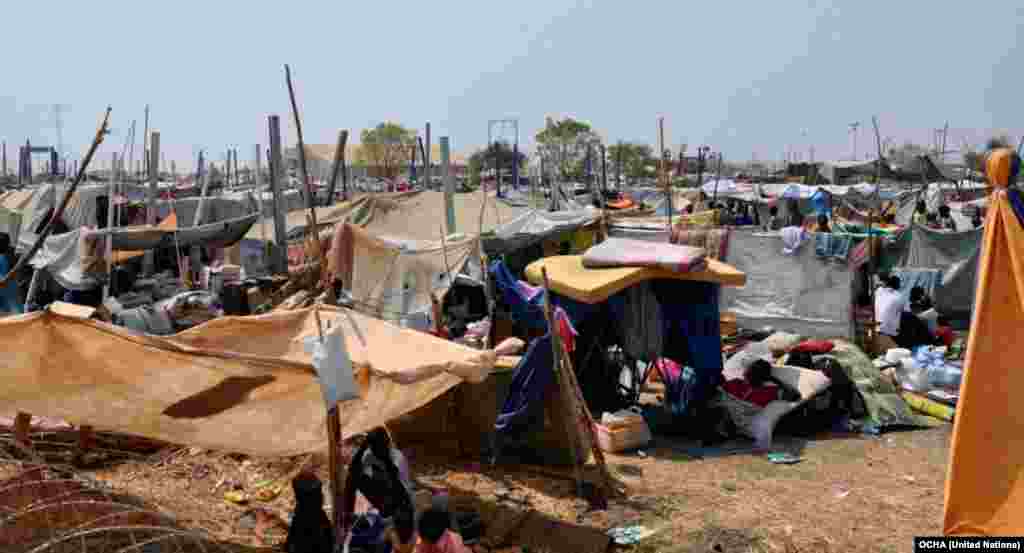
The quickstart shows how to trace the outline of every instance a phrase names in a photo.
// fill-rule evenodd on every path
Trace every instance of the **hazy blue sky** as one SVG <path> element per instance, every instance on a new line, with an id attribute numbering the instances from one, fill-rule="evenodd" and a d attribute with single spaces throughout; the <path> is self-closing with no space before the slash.
<path id="1" fill-rule="evenodd" d="M 7 61 L 0 74 L 0 136 L 12 143 L 33 139 L 56 142 L 49 103 L 67 104 L 63 140 L 77 151 L 89 140 L 104 106 L 112 104 L 115 133 L 101 151 L 103 162 L 122 142 L 133 117 L 142 125 L 143 105 L 152 104 L 152 125 L 161 131 L 164 148 L 179 160 L 188 160 L 199 146 L 221 153 L 227 144 L 238 144 L 242 161 L 251 158 L 253 143 L 267 143 L 266 116 L 276 112 L 292 128 L 282 64 L 291 63 L 308 143 L 334 142 L 338 128 L 358 130 L 387 118 L 420 128 L 430 120 L 434 137 L 449 133 L 457 150 L 486 143 L 488 118 L 519 117 L 523 142 L 528 142 L 547 114 L 570 114 L 589 121 L 608 139 L 656 141 L 656 117 L 665 115 L 668 144 L 710 142 L 732 159 L 779 159 L 788 145 L 806 152 L 808 143 L 817 144 L 817 159 L 850 156 L 849 122 L 863 121 L 857 149 L 872 148 L 870 116 L 879 115 L 883 137 L 928 143 L 932 129 L 950 121 L 950 145 L 983 140 L 993 128 L 1020 133 L 1022 56 L 1016 33 L 1024 23 L 1024 3 L 1019 0 L 955 1 L 825 1 L 718 2 L 522 0 L 502 3 L 461 0 L 424 2 L 196 1 L 5 2 L 2 37 Z"/>

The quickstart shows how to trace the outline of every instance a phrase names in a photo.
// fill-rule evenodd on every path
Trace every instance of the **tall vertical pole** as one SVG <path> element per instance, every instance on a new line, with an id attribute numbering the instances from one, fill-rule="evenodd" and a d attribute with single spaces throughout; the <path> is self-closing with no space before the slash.
<path id="1" fill-rule="evenodd" d="M 5 139 L 2 143 L 2 175 L 5 179 L 8 175 L 7 152 L 7 145 Z"/>
<path id="2" fill-rule="evenodd" d="M 439 138 L 441 154 L 441 161 L 443 168 L 444 190 L 444 195 L 447 225 L 447 234 L 450 235 L 456 232 L 456 223 L 454 207 L 454 176 L 451 171 L 450 162 L 450 140 L 448 136 L 443 136 Z"/>
<path id="3" fill-rule="evenodd" d="M 148 174 L 149 149 L 153 146 L 148 142 L 147 142 L 150 137 L 149 132 L 149 105 L 147 104 L 144 111 L 144 141 L 142 159 L 143 170 L 148 172 L 142 174 Z"/>
<path id="4" fill-rule="evenodd" d="M 334 196 L 339 172 L 344 170 L 345 149 L 347 144 L 348 130 L 341 130 L 339 133 L 327 192 L 326 205 L 332 205 L 334 202 Z M 345 195 L 343 190 L 343 196 Z"/>
<path id="5" fill-rule="evenodd" d="M 278 274 L 287 272 L 287 247 L 286 230 L 281 193 L 281 182 L 283 175 L 283 158 L 281 148 L 280 121 L 279 116 L 271 114 L 268 118 L 270 149 L 270 157 L 268 161 L 270 168 L 270 177 L 274 218 L 275 241 L 277 246 L 275 259 L 273 265 L 273 271 Z"/>
<path id="6" fill-rule="evenodd" d="M 659 148 L 659 170 L 666 196 L 666 202 L 668 214 L 667 217 L 667 227 L 670 239 L 672 231 L 672 200 L 671 191 L 667 177 L 665 165 L 664 136 L 664 117 L 658 118 Z"/>
<path id="7" fill-rule="evenodd" d="M 108 190 L 108 206 L 106 227 L 108 231 L 114 229 L 115 202 L 116 192 L 116 169 L 118 161 L 118 156 L 117 152 L 113 152 Z M 113 281 L 112 264 L 112 238 L 108 235 L 105 241 L 104 248 L 104 257 L 106 261 L 106 271 L 109 276 L 108 282 L 103 286 L 102 295 L 104 303 L 109 296 L 111 285 Z"/>
<path id="8" fill-rule="evenodd" d="M 254 154 L 254 169 L 255 167 L 254 184 L 259 188 L 261 188 L 263 183 L 262 179 L 261 168 L 261 145 L 256 143 Z"/>
<path id="9" fill-rule="evenodd" d="M 149 185 L 147 199 L 147 216 L 146 221 L 148 225 L 152 226 L 156 224 L 157 216 L 158 180 L 158 175 L 160 148 L 160 133 L 153 130 L 149 144 L 149 149 L 150 155 L 148 160 L 149 174 Z M 144 274 L 151 275 L 154 271 L 154 253 L 151 249 L 145 253 L 144 262 Z"/>
<path id="10" fill-rule="evenodd" d="M 431 141 L 431 127 L 429 122 L 427 122 L 425 128 L 425 134 L 424 171 L 425 185 L 428 189 L 432 186 L 431 175 L 431 164 L 432 160 Z"/>

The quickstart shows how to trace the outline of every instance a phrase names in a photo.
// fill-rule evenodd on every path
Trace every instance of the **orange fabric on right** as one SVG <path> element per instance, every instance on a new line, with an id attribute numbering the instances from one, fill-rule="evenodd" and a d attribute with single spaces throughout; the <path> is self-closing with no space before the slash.
<path id="1" fill-rule="evenodd" d="M 976 301 L 966 355 L 961 393 L 957 408 L 947 476 L 943 528 L 946 535 L 1024 536 L 1024 435 L 1024 411 L 1020 395 L 1024 389 L 1024 369 L 1019 365 L 1024 352 L 1024 230 L 1011 206 L 1005 190 L 997 187 L 991 197 L 993 205 L 986 220 L 977 284 Z"/>

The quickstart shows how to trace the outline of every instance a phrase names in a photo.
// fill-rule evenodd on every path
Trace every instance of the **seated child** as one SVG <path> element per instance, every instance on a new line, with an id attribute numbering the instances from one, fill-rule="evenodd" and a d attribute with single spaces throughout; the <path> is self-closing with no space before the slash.
<path id="1" fill-rule="evenodd" d="M 463 543 L 461 536 L 450 529 L 451 516 L 447 510 L 432 508 L 423 512 L 418 525 L 419 537 L 414 553 L 472 553 L 471 549 Z"/>

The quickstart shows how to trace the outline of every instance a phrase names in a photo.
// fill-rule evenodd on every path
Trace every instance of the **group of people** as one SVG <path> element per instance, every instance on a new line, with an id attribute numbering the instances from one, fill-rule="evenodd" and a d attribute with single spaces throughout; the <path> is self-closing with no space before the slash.
<path id="1" fill-rule="evenodd" d="M 955 232 L 968 229 L 960 229 L 952 215 L 950 207 L 944 204 L 939 206 L 935 212 L 930 212 L 925 202 L 922 200 L 917 202 L 913 216 L 913 222 L 922 226 L 938 230 L 945 230 Z M 983 217 L 982 210 L 979 208 L 974 210 L 971 220 L 972 228 L 978 228 L 982 226 L 983 222 Z"/>
<path id="2" fill-rule="evenodd" d="M 389 544 L 392 552 L 429 553 L 473 553 L 472 549 L 464 543 L 461 535 L 453 529 L 453 518 L 445 501 L 435 500 L 432 506 L 417 515 L 413 493 L 413 485 L 409 465 L 405 457 L 393 444 L 386 430 L 379 428 L 370 432 L 353 457 L 348 469 L 341 506 L 342 526 L 350 540 L 350 551 L 365 551 L 365 545 L 356 543 L 353 538 L 359 531 L 355 515 L 357 493 L 362 494 L 382 522 L 370 540 L 378 544 Z M 302 475 L 293 482 L 296 494 L 296 506 L 285 547 L 286 553 L 307 553 L 342 550 L 334 546 L 333 529 L 323 510 L 323 496 L 319 482 L 314 476 Z"/>
<path id="3" fill-rule="evenodd" d="M 876 290 L 874 307 L 877 324 L 876 353 L 880 353 L 896 347 L 911 349 L 924 345 L 952 345 L 954 336 L 949 321 L 935 312 L 932 301 L 923 288 L 916 286 L 911 289 L 909 299 L 902 294 L 902 281 L 897 275 L 884 275 L 882 279 L 882 285 Z M 934 325 L 927 322 L 934 321 Z"/>

